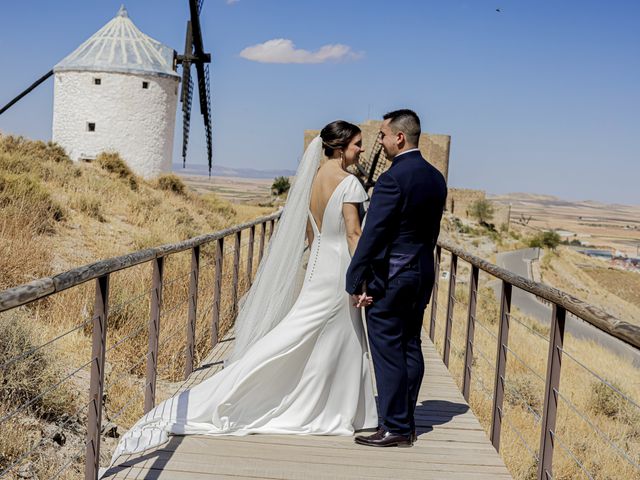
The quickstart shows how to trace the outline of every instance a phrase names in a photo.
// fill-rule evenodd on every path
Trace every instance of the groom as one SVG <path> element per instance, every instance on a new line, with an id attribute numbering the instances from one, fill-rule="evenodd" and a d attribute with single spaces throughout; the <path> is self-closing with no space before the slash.
<path id="1" fill-rule="evenodd" d="M 416 439 L 414 412 L 419 390 L 425 372 L 420 337 L 423 316 L 434 282 L 434 252 L 445 202 L 447 189 L 443 175 L 423 158 L 418 148 L 421 131 L 419 118 L 412 110 L 404 109 L 385 114 L 380 131 L 381 142 L 388 159 L 392 161 L 391 167 L 379 177 L 373 192 L 362 234 L 346 275 L 346 289 L 357 307 L 365 305 L 367 296 L 373 297 L 373 304 L 366 309 L 368 333 L 377 384 L 380 425 L 377 432 L 369 436 L 358 436 L 354 439 L 359 444 L 378 447 L 411 446 Z"/>

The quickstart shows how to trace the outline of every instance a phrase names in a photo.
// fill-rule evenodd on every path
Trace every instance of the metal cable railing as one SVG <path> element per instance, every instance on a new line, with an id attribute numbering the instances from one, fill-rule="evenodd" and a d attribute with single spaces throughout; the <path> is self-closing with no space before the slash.
<path id="1" fill-rule="evenodd" d="M 504 422 L 525 446 L 538 465 L 537 480 L 553 478 L 553 454 L 557 428 L 559 402 L 566 405 L 606 444 L 612 455 L 623 457 L 627 466 L 640 476 L 640 465 L 635 457 L 637 450 L 625 450 L 631 443 L 623 445 L 606 434 L 564 395 L 560 393 L 561 358 L 568 357 L 585 371 L 633 409 L 639 409 L 640 402 L 596 372 L 563 347 L 566 320 L 568 316 L 575 316 L 636 349 L 640 349 L 640 328 L 618 319 L 563 292 L 518 276 L 471 254 L 445 241 L 439 241 L 436 250 L 435 272 L 441 271 L 440 265 L 449 265 L 448 292 L 437 280 L 433 290 L 429 335 L 438 347 L 447 367 L 450 347 L 459 357 L 459 338 L 464 338 L 465 352 L 465 365 L 463 371 L 462 393 L 468 402 L 472 384 L 485 397 L 492 407 L 490 424 L 491 440 L 496 450 L 500 450 L 500 432 Z M 532 294 L 550 304 L 551 325 L 540 330 L 511 311 L 513 287 Z M 528 357 L 529 352 L 535 359 L 536 351 L 517 353 L 508 338 L 515 334 L 542 340 L 547 352 L 546 376 L 533 369 L 538 363 L 537 357 L 534 364 Z M 509 403 L 509 412 L 521 412 L 541 428 L 539 449 L 526 442 L 531 433 L 525 434 L 503 414 L 505 396 Z M 534 375 L 544 386 L 541 413 L 533 390 L 521 391 L 511 379 L 511 375 Z M 460 259 L 471 265 L 468 295 L 455 287 L 461 277 Z M 494 362 L 483 352 L 484 344 L 496 344 L 497 354 Z M 577 467 L 591 479 L 591 474 L 567 446 L 563 443 Z M 467 333 L 462 337 L 460 320 L 455 319 L 465 305 Z M 483 379 L 487 366 L 494 376 L 493 388 L 489 388 Z M 518 369 L 506 379 L 507 361 L 516 362 Z M 488 315 L 495 315 L 496 324 L 489 318 L 497 331 L 493 332 L 484 322 Z M 475 362 L 479 357 L 485 364 L 476 366 Z M 519 329 L 509 333 L 511 323 Z M 477 307 L 488 309 L 477 315 Z M 476 340 L 477 331 L 482 331 L 483 335 Z M 566 422 L 570 420 L 563 416 L 559 421 Z M 489 283 L 491 276 L 498 281 Z"/>
<path id="2" fill-rule="evenodd" d="M 545 337 L 541 334 L 530 327 L 516 317 L 516 316 L 509 314 L 508 317 L 510 320 L 514 320 L 517 324 L 525 328 L 531 333 L 537 337 L 541 339 L 547 344 L 549 343 L 549 339 Z"/>
<path id="3" fill-rule="evenodd" d="M 0 418 L 0 425 L 4 423 L 12 418 L 19 413 L 23 411 L 36 402 L 52 392 L 58 388 L 66 381 L 91 364 L 94 360 L 91 360 L 75 370 L 71 373 L 67 375 L 61 380 L 51 387 L 34 397 L 30 400 L 24 403 L 19 407 L 12 412 Z"/>
<path id="4" fill-rule="evenodd" d="M 155 388 L 157 377 L 174 371 L 182 363 L 194 363 L 196 326 L 214 312 L 221 306 L 220 293 L 214 289 L 222 287 L 230 269 L 233 274 L 232 294 L 237 295 L 246 290 L 244 279 L 255 272 L 280 212 L 269 216 L 215 233 L 201 236 L 179 243 L 141 251 L 96 263 L 0 292 L 0 312 L 36 301 L 64 290 L 96 280 L 96 290 L 94 315 L 67 331 L 4 362 L 0 370 L 5 370 L 43 349 L 57 343 L 75 332 L 84 330 L 92 322 L 93 350 L 91 360 L 62 378 L 54 385 L 39 393 L 0 418 L 0 427 L 78 374 L 83 369 L 91 366 L 91 401 L 82 407 L 89 415 L 87 441 L 53 476 L 59 476 L 86 452 L 87 472 L 93 472 L 87 479 L 97 476 L 97 454 L 100 443 L 100 434 L 107 424 L 113 424 L 144 395 L 146 410 L 155 403 Z M 109 274 L 150 261 L 154 267 L 153 288 L 143 290 L 109 307 Z M 157 342 L 150 344 L 149 350 L 126 369 L 104 380 L 105 357 L 146 331 L 148 335 L 157 335 Z M 107 346 L 107 320 L 118 314 L 148 296 L 151 308 L 151 319 Z M 131 371 L 147 363 L 147 377 L 142 386 L 116 409 L 107 408 L 105 393 L 131 375 Z M 191 269 L 186 273 L 163 279 L 163 260 L 176 252 L 192 251 Z M 210 266 L 218 267 L 218 259 L 231 256 L 236 257 L 225 270 L 215 268 L 215 282 L 199 284 L 198 277 L 202 270 Z M 24 452 L 0 473 L 1 479 L 32 455 L 37 455 L 46 439 L 42 439 Z M 210 245 L 223 246 L 223 239 L 235 236 L 235 242 L 224 242 L 226 247 L 222 253 L 213 253 L 212 259 L 202 265 L 198 262 L 201 246 Z M 175 340 L 182 330 L 187 334 L 178 351 L 168 355 L 158 355 L 163 347 Z M 174 314 L 181 308 L 188 309 L 183 321 L 170 322 L 171 328 L 159 330 L 159 320 L 183 316 Z M 197 308 L 197 297 L 202 287 L 214 290 L 213 300 Z M 178 300 L 170 306 L 162 305 L 161 298 L 174 298 L 182 290 L 189 289 L 187 299 Z M 240 241 L 241 231 L 251 229 L 250 238 Z M 73 421 L 71 417 L 58 427 L 66 430 Z M 102 399 L 96 416 L 94 407 L 96 399 Z M 217 330 L 217 320 L 208 325 Z M 101 421 L 102 411 L 105 415 L 106 424 Z M 172 294 L 162 296 L 163 289 Z M 186 372 L 183 384 L 190 378 Z M 259 233 L 255 227 L 261 225 Z"/>
<path id="5" fill-rule="evenodd" d="M 553 439 L 574 461 L 582 471 L 590 480 L 594 480 L 593 475 L 586 469 L 584 465 L 571 449 L 561 439 L 554 431 L 551 431 L 551 435 Z M 545 471 L 548 477 L 552 478 L 550 473 L 547 471 Z"/>
<path id="6" fill-rule="evenodd" d="M 593 431 L 597 433 L 599 437 L 603 440 L 625 460 L 632 466 L 640 471 L 640 464 L 630 457 L 621 447 L 611 440 L 607 434 L 606 434 L 590 420 L 567 398 L 557 390 L 554 389 L 554 393 L 577 415 L 590 426 Z"/>
<path id="7" fill-rule="evenodd" d="M 516 435 L 520 440 L 534 460 L 538 461 L 539 459 L 537 454 L 525 439 L 522 433 L 511 422 L 508 417 L 508 415 L 505 415 L 504 411 L 501 407 L 500 412 L 501 416 L 501 420 L 505 422 L 506 425 L 510 427 L 510 428 Z"/>
<path id="8" fill-rule="evenodd" d="M 27 351 L 16 356 L 7 361 L 1 366 L 0 365 L 0 370 L 6 370 L 10 366 L 17 362 L 29 357 L 39 351 L 48 346 L 49 346 L 74 332 L 84 328 L 88 324 L 94 319 L 90 318 L 74 327 L 70 330 L 38 346 L 32 348 Z"/>

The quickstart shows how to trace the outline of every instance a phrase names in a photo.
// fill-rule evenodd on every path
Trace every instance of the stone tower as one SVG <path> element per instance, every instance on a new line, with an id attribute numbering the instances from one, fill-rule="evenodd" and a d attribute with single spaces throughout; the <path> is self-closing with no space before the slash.
<path id="1" fill-rule="evenodd" d="M 117 151 L 136 174 L 149 178 L 171 170 L 179 77 L 174 68 L 174 50 L 142 33 L 129 18 L 123 5 L 115 17 L 68 56 L 55 66 L 53 122 L 52 139 L 63 147 L 74 161 L 94 159 L 101 151 Z"/>

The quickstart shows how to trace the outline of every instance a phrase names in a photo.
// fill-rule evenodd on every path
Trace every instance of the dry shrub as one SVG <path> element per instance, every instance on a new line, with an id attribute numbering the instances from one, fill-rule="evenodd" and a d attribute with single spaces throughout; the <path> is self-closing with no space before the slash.
<path id="1" fill-rule="evenodd" d="M 8 154 L 14 158 L 21 157 L 29 158 L 39 162 L 46 162 L 63 163 L 71 165 L 73 163 L 62 147 L 53 142 L 33 141 L 20 136 L 0 135 L 0 154 Z M 22 168 L 27 167 L 23 164 Z M 14 164 L 18 166 L 19 162 Z"/>
<path id="2" fill-rule="evenodd" d="M 479 291 L 477 305 L 476 309 L 478 317 L 483 321 L 492 325 L 497 323 L 499 316 L 499 308 L 498 303 L 495 299 L 495 293 L 493 289 L 489 287 L 479 288 Z"/>
<path id="3" fill-rule="evenodd" d="M 12 215 L 22 211 L 28 211 L 34 222 L 38 227 L 38 233 L 51 233 L 55 224 L 63 219 L 65 214 L 63 208 L 53 200 L 47 189 L 37 180 L 26 174 L 13 174 L 0 172 L 0 206 L 3 210 L 3 217 Z"/>
<path id="4" fill-rule="evenodd" d="M 101 152 L 96 158 L 96 162 L 100 167 L 108 172 L 113 174 L 127 182 L 130 188 L 135 191 L 138 189 L 138 181 L 133 172 L 117 152 Z"/>
<path id="5" fill-rule="evenodd" d="M 106 222 L 106 218 L 102 215 L 101 208 L 102 202 L 97 196 L 89 194 L 80 194 L 72 200 L 71 207 L 101 222 Z"/>
<path id="6" fill-rule="evenodd" d="M 62 415 L 69 410 L 73 403 L 73 394 L 66 383 L 54 388 L 63 377 L 62 372 L 52 355 L 45 349 L 40 349 L 8 365 L 0 371 L 0 402 L 16 407 L 26 402 L 32 402 L 28 408 L 33 414 L 43 418 L 54 419 Z M 8 362 L 29 352 L 35 347 L 41 344 L 41 341 L 25 322 L 16 315 L 0 317 L 0 365 L 4 365 Z"/>
<path id="7" fill-rule="evenodd" d="M 599 381 L 594 381 L 591 385 L 591 394 L 588 400 L 588 407 L 593 413 L 617 420 L 628 425 L 638 427 L 640 422 L 640 411 L 626 400 L 625 398 L 609 386 Z M 612 384 L 617 390 L 622 391 L 618 385 Z"/>
<path id="8" fill-rule="evenodd" d="M 209 193 L 200 197 L 198 202 L 205 210 L 226 216 L 234 216 L 237 212 L 231 203 L 221 200 L 218 196 L 213 193 Z"/>
<path id="9" fill-rule="evenodd" d="M 178 176 L 174 174 L 163 174 L 158 177 L 156 181 L 156 185 L 160 190 L 169 191 L 181 195 L 185 195 L 187 190 L 186 186 L 182 180 Z"/>

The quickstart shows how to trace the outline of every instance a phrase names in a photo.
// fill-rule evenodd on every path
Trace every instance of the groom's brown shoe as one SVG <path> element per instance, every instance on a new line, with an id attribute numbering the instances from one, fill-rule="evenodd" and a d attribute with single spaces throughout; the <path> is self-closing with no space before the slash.
<path id="1" fill-rule="evenodd" d="M 355 442 L 361 445 L 377 447 L 411 447 L 412 443 L 411 438 L 385 431 L 384 429 L 380 428 L 377 432 L 369 436 L 355 436 Z"/>

